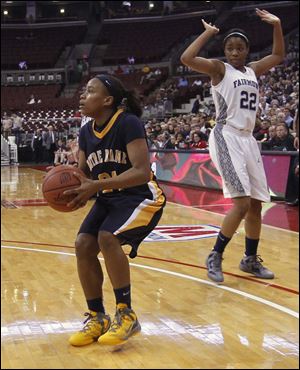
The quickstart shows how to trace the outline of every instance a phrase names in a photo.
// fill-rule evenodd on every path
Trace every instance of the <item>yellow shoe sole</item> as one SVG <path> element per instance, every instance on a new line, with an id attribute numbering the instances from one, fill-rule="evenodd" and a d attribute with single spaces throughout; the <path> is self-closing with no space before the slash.
<path id="1" fill-rule="evenodd" d="M 105 345 L 109 346 L 120 345 L 125 344 L 128 340 L 130 338 L 137 335 L 141 332 L 141 328 L 139 324 L 139 326 L 136 330 L 129 335 L 126 339 L 115 338 L 111 338 L 111 340 L 107 341 L 105 341 L 105 337 L 104 335 L 99 337 L 98 339 L 98 343 L 101 345 L 105 346 Z"/>

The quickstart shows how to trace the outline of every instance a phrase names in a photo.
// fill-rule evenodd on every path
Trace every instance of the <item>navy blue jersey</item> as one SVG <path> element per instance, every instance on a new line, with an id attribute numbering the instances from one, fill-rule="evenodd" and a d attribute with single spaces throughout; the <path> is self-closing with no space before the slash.
<path id="1" fill-rule="evenodd" d="M 81 128 L 79 138 L 79 148 L 85 152 L 88 166 L 94 180 L 99 180 L 119 175 L 124 172 L 132 168 L 128 155 L 126 147 L 128 143 L 141 138 L 145 139 L 146 137 L 144 126 L 137 116 L 125 112 L 120 108 L 105 125 L 101 127 L 101 131 L 96 130 L 95 121 L 88 122 Z M 150 191 L 148 184 L 113 191 L 135 192 L 147 193 Z M 108 190 L 104 190 L 103 193 L 112 193 Z"/>

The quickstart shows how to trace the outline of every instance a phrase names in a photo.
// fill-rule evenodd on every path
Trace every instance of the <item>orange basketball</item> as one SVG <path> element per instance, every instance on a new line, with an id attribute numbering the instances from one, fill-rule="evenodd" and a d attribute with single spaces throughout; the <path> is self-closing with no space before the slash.
<path id="1" fill-rule="evenodd" d="M 50 207 L 58 211 L 63 212 L 69 212 L 73 210 L 66 205 L 77 195 L 64 195 L 63 192 L 80 186 L 80 181 L 73 173 L 75 172 L 83 176 L 87 176 L 81 170 L 76 167 L 71 166 L 67 165 L 62 165 L 52 168 L 46 175 L 43 182 L 42 186 L 42 190 L 44 197 L 48 203 Z"/>

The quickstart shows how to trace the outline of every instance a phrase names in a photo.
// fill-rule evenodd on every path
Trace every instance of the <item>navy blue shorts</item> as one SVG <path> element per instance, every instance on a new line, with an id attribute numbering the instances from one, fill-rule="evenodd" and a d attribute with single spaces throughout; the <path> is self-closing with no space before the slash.
<path id="1" fill-rule="evenodd" d="M 132 249 L 129 257 L 134 258 L 137 254 L 137 250 L 139 245 L 150 233 L 157 225 L 162 215 L 166 200 L 162 192 L 160 192 L 159 196 L 154 200 L 146 198 L 141 194 L 125 194 L 121 192 L 110 195 L 100 195 L 97 199 L 90 211 L 83 222 L 78 233 L 85 233 L 93 235 L 97 238 L 100 231 L 106 231 L 112 233 L 117 237 L 122 245 L 127 244 L 131 245 Z"/>

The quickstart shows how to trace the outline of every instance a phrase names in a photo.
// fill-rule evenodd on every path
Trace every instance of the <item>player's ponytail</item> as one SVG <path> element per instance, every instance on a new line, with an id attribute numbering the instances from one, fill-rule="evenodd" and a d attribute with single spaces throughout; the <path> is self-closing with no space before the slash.
<path id="1" fill-rule="evenodd" d="M 99 75 L 95 76 L 103 83 L 107 89 L 110 95 L 114 97 L 113 106 L 116 110 L 120 107 L 124 108 L 124 109 L 133 114 L 139 117 L 142 115 L 142 110 L 140 100 L 137 94 L 134 90 L 132 91 L 126 90 L 120 80 L 110 75 Z"/>
<path id="2" fill-rule="evenodd" d="M 121 105 L 131 113 L 132 113 L 139 117 L 142 115 L 142 110 L 140 100 L 135 90 L 128 90 L 124 89 L 124 97 L 121 102 Z"/>

